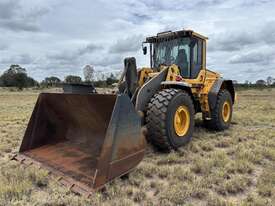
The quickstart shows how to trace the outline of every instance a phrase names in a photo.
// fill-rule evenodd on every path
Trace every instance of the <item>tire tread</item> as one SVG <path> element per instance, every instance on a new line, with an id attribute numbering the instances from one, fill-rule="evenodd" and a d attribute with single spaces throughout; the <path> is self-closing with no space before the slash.
<path id="1" fill-rule="evenodd" d="M 146 121 L 148 130 L 148 134 L 147 136 L 150 142 L 155 146 L 160 149 L 166 150 L 169 151 L 173 149 L 175 149 L 172 145 L 166 131 L 166 120 L 169 103 L 173 98 L 175 96 L 180 92 L 184 95 L 185 95 L 189 98 L 191 98 L 187 92 L 177 89 L 172 88 L 168 89 L 165 89 L 160 91 L 153 96 L 149 103 L 147 108 Z"/>

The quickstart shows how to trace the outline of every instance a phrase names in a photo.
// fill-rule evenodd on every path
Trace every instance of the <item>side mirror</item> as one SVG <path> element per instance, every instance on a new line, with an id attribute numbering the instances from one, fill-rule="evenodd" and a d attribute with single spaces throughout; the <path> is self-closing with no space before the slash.
<path id="1" fill-rule="evenodd" d="M 145 46 L 142 47 L 143 53 L 145 56 L 147 53 L 147 47 Z"/>

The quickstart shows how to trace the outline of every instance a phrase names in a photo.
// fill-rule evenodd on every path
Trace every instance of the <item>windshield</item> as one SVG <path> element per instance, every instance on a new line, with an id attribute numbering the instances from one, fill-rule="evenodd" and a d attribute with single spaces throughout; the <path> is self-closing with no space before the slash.
<path id="1" fill-rule="evenodd" d="M 181 75 L 187 78 L 190 74 L 190 38 L 179 38 L 181 39 L 176 39 L 168 41 L 156 43 L 154 44 L 153 63 L 154 67 L 157 68 L 161 65 L 170 65 L 174 64 L 178 65 L 181 71 Z"/>

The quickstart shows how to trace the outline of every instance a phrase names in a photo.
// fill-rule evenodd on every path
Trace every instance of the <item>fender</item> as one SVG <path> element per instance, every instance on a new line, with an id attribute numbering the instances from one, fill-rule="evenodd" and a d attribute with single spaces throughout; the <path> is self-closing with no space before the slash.
<path id="1" fill-rule="evenodd" d="M 187 91 L 191 96 L 193 99 L 193 95 L 191 89 L 192 85 L 186 82 L 172 81 L 164 81 L 166 82 L 162 82 L 161 85 L 168 87 L 179 89 L 181 89 Z"/>
<path id="2" fill-rule="evenodd" d="M 164 81 L 166 82 L 162 82 L 161 85 L 169 85 L 177 87 L 191 88 L 192 85 L 186 82 L 172 81 Z"/>
<path id="3" fill-rule="evenodd" d="M 136 102 L 135 107 L 137 111 L 145 111 L 148 103 L 155 93 L 159 90 L 161 86 L 161 81 L 162 83 L 165 79 L 166 78 L 168 69 L 166 69 L 168 68 L 164 69 L 156 76 L 151 79 L 145 83 L 143 85 L 139 90 L 136 98 Z"/>
<path id="4" fill-rule="evenodd" d="M 216 80 L 208 94 L 208 100 L 211 111 L 212 110 L 214 109 L 216 105 L 217 97 L 218 94 L 221 89 L 226 89 L 230 92 L 233 104 L 234 104 L 235 100 L 235 91 L 232 80 L 226 80 L 222 78 L 220 78 Z"/>

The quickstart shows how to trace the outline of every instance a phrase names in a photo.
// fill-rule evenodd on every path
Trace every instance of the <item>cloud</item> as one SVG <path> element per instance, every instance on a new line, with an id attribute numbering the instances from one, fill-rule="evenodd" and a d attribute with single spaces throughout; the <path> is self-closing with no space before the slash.
<path id="1" fill-rule="evenodd" d="M 2 64 L 9 64 L 7 65 L 14 64 L 30 64 L 34 62 L 33 56 L 32 58 L 29 54 L 22 54 L 20 55 L 12 56 L 8 58 L 3 58 L 0 62 Z"/>
<path id="2" fill-rule="evenodd" d="M 266 44 L 275 45 L 275 21 L 270 21 L 265 24 L 264 25 L 259 35 L 263 42 L 264 41 Z"/>
<path id="3" fill-rule="evenodd" d="M 82 55 L 92 53 L 99 50 L 103 49 L 103 48 L 102 46 L 91 43 L 89 44 L 85 47 L 84 48 L 80 48 L 77 52 L 78 55 Z"/>
<path id="4" fill-rule="evenodd" d="M 161 0 L 157 1 L 153 0 L 144 0 L 140 1 L 142 2 L 150 9 L 156 11 L 164 11 L 171 10 L 178 11 L 194 9 L 198 9 L 215 6 L 216 7 L 228 1 L 226 0 L 180 0 L 176 1 L 172 0 Z"/>
<path id="5" fill-rule="evenodd" d="M 30 9 L 30 11 L 29 9 L 25 15 L 24 13 L 24 17 L 30 19 L 38 19 L 47 14 L 50 12 L 50 9 L 45 7 L 34 7 Z"/>
<path id="6" fill-rule="evenodd" d="M 8 49 L 9 48 L 8 44 L 4 43 L 1 43 L 0 41 L 0 51 L 3 51 Z"/>
<path id="7" fill-rule="evenodd" d="M 66 51 L 62 51 L 64 52 L 60 52 L 47 55 L 47 58 L 51 61 L 55 61 L 62 64 L 69 64 L 76 60 L 78 57 L 72 52 Z"/>
<path id="8" fill-rule="evenodd" d="M 61 52 L 55 52 L 47 55 L 47 59 L 48 57 L 49 61 L 53 61 L 57 64 L 70 65 L 76 65 L 81 63 L 81 58 L 86 55 L 90 55 L 96 52 L 100 52 L 103 48 L 102 46 L 91 43 L 87 44 L 87 45 L 74 50 L 65 50 Z"/>
<path id="9" fill-rule="evenodd" d="M 2 0 L 0 3 L 0 19 L 7 19 L 11 18 L 15 15 L 16 11 L 19 7 L 18 1 L 16 0 Z"/>
<path id="10" fill-rule="evenodd" d="M 257 43 L 257 37 L 248 33 L 238 32 L 240 33 L 231 33 L 233 34 L 227 33 L 221 33 L 217 35 L 219 36 L 214 37 L 213 40 L 210 45 L 209 48 L 210 51 L 234 51 L 239 50 L 246 46 Z"/>
<path id="11" fill-rule="evenodd" d="M 25 22 L 24 20 L 20 19 L 14 19 L 10 20 L 0 20 L 0 27 L 8 29 L 14 31 L 28 31 L 35 32 L 40 30 L 39 26 L 37 24 L 30 22 Z"/>
<path id="12" fill-rule="evenodd" d="M 95 65 L 95 70 L 101 70 L 109 72 L 123 68 L 123 58 L 127 56 L 136 56 L 138 67 L 149 65 L 148 55 L 144 57 L 140 49 L 145 36 L 149 36 L 165 30 L 177 30 L 183 28 L 188 28 L 209 37 L 208 62 L 208 66 L 215 71 L 219 71 L 229 78 L 233 78 L 240 81 L 255 77 L 247 71 L 251 68 L 256 71 L 262 71 L 266 68 L 265 72 L 258 72 L 259 78 L 265 78 L 265 75 L 275 76 L 274 66 L 275 35 L 274 0 L 261 0 L 257 1 L 247 0 L 181 0 L 177 1 L 171 0 L 115 0 L 111 1 L 95 0 L 82 0 L 81 3 L 71 0 L 46 0 L 0 0 L 0 30 L 1 34 L 0 43 L 1 56 L 0 63 L 0 69 L 8 67 L 12 63 L 30 63 L 25 66 L 34 78 L 42 79 L 46 76 L 55 75 L 62 77 L 69 74 L 81 75 L 83 65 L 88 64 Z M 236 65 L 241 68 L 236 71 Z"/>
<path id="13" fill-rule="evenodd" d="M 247 1 L 241 2 L 241 6 L 245 7 L 249 7 L 258 6 L 263 4 L 267 4 L 273 1 L 274 0 L 259 0 L 257 1 Z"/>
<path id="14" fill-rule="evenodd" d="M 104 67 L 116 66 L 120 64 L 122 65 L 123 61 L 123 56 L 120 54 L 110 54 L 108 55 L 102 56 L 102 57 L 98 59 L 96 58 L 91 60 L 90 62 L 92 65 Z"/>
<path id="15" fill-rule="evenodd" d="M 20 31 L 35 32 L 40 31 L 40 26 L 37 22 L 38 19 L 49 12 L 49 8 L 32 7 L 28 9 L 21 5 L 22 1 L 23 0 L 5 0 L 1 2 L 0 3 L 0 27 L 2 30 L 5 29 L 13 31 Z"/>
<path id="16" fill-rule="evenodd" d="M 267 65 L 272 62 L 274 61 L 275 53 L 275 51 L 261 50 L 257 50 L 259 51 L 252 51 L 245 53 L 239 54 L 234 56 L 229 59 L 229 63 L 234 64 L 250 64 L 263 65 Z"/>
<path id="17" fill-rule="evenodd" d="M 138 13 L 135 13 L 131 14 L 131 15 L 129 19 L 132 23 L 136 24 L 140 24 L 142 22 L 149 21 L 154 18 L 152 18 L 152 17 L 146 14 Z"/>
<path id="18" fill-rule="evenodd" d="M 270 45 L 275 45 L 275 21 L 268 21 L 270 22 L 266 22 L 258 28 L 251 31 L 245 31 L 245 29 L 241 28 L 237 31 L 227 32 L 217 33 L 213 36 L 213 40 L 209 46 L 209 50 L 212 51 L 228 51 L 228 52 L 240 50 L 244 48 L 245 47 L 251 46 L 259 44 L 265 45 L 266 44 L 272 46 Z"/>
<path id="19" fill-rule="evenodd" d="M 259 73 L 259 69 L 257 68 L 248 68 L 250 69 L 245 69 L 244 72 L 248 74 L 255 74 Z M 260 70 L 262 71 L 260 72 L 265 72 L 271 69 L 269 68 L 264 68 Z"/>
<path id="20" fill-rule="evenodd" d="M 141 48 L 141 44 L 144 38 L 142 35 L 133 35 L 133 36 L 122 39 L 117 40 L 117 42 L 115 44 L 111 45 L 109 50 L 111 54 L 112 53 L 122 53 L 131 52 L 135 52 Z"/>

